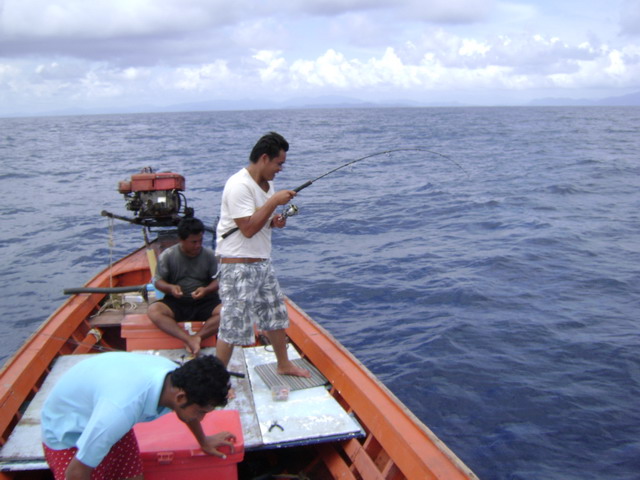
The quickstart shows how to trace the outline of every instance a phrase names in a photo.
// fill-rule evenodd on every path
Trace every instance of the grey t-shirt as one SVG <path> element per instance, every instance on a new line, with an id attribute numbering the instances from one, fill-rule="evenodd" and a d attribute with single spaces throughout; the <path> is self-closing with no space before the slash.
<path id="1" fill-rule="evenodd" d="M 195 257 L 190 257 L 184 254 L 180 248 L 180 244 L 176 244 L 161 253 L 158 262 L 156 273 L 154 279 L 161 279 L 171 284 L 176 284 L 181 287 L 184 295 L 183 300 L 191 299 L 191 293 L 199 287 L 208 285 L 215 276 L 217 272 L 217 262 L 213 250 L 204 246 L 199 255 Z"/>

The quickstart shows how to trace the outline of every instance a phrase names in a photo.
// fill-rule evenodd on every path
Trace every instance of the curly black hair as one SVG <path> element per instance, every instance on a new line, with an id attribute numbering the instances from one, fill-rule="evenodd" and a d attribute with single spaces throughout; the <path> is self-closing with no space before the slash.
<path id="1" fill-rule="evenodd" d="M 210 355 L 201 355 L 186 363 L 170 373 L 170 378 L 172 385 L 183 390 L 187 397 L 187 405 L 196 404 L 203 407 L 216 406 L 224 406 L 227 402 L 227 397 L 230 385 L 230 376 L 227 370 L 223 364 L 217 357 Z"/>

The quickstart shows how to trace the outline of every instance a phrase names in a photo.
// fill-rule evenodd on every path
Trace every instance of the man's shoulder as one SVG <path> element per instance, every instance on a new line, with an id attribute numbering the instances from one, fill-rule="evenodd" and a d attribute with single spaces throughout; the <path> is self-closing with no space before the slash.
<path id="1" fill-rule="evenodd" d="M 253 179 L 245 167 L 228 178 L 225 187 L 226 190 L 239 187 L 251 187 L 252 184 L 255 183 Z"/>
<path id="2" fill-rule="evenodd" d="M 178 243 L 169 247 L 162 251 L 158 258 L 158 269 L 157 273 L 165 272 L 160 276 L 165 275 L 169 275 L 169 272 L 176 268 L 180 264 L 181 260 L 181 256 L 179 248 L 180 246 Z"/>
<path id="3" fill-rule="evenodd" d="M 85 380 L 86 386 L 93 382 L 95 386 L 100 387 L 105 383 L 99 380 L 110 376 L 119 375 L 124 371 L 134 372 L 138 369 L 145 371 L 148 369 L 166 369 L 172 366 L 175 368 L 171 360 L 163 357 L 132 352 L 107 352 L 97 355 L 91 355 L 87 358 L 79 362 L 70 369 L 65 376 L 75 382 Z"/>
<path id="4" fill-rule="evenodd" d="M 93 355 L 88 359 L 82 361 L 93 367 L 97 364 L 102 364 L 108 366 L 108 368 L 114 367 L 118 369 L 125 365 L 143 366 L 150 365 L 166 366 L 175 365 L 170 359 L 164 357 L 137 352 L 113 351 L 115 352 L 106 352 L 99 355 Z"/>
<path id="5" fill-rule="evenodd" d="M 232 183 L 236 182 L 239 178 L 242 178 L 243 174 L 244 168 L 235 172 L 228 177 L 225 183 L 225 187 Z"/>
<path id="6" fill-rule="evenodd" d="M 180 245 L 181 244 L 177 243 L 167 248 L 161 252 L 160 257 L 164 257 L 167 258 L 172 256 L 176 254 L 179 250 Z"/>

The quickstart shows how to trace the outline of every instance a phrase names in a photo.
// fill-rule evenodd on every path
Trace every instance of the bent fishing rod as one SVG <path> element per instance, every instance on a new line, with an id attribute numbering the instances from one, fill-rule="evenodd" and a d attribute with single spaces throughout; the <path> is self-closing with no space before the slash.
<path id="1" fill-rule="evenodd" d="M 448 156 L 437 152 L 420 147 L 413 147 L 411 148 L 400 148 L 377 152 L 355 159 L 337 167 L 313 179 L 306 182 L 293 190 L 297 193 L 303 189 L 311 185 L 316 181 L 325 177 L 341 169 L 349 166 L 363 160 L 382 155 L 384 155 L 402 151 L 419 151 L 431 153 L 447 159 L 453 163 L 466 173 L 467 173 L 461 165 Z"/>
<path id="2" fill-rule="evenodd" d="M 437 155 L 450 161 L 463 171 L 468 177 L 468 174 L 464 168 L 457 162 L 448 156 L 432 150 L 421 147 L 407 147 L 387 150 L 373 153 L 350 161 L 335 168 L 293 189 L 293 191 L 297 193 L 313 184 L 315 182 L 339 170 L 364 160 L 381 155 L 388 155 L 392 153 L 406 151 L 417 151 L 426 152 Z M 288 205 L 285 209 L 282 215 L 285 218 L 298 214 L 298 208 L 294 205 Z M 223 234 L 221 237 L 223 240 L 240 229 L 235 227 Z"/>

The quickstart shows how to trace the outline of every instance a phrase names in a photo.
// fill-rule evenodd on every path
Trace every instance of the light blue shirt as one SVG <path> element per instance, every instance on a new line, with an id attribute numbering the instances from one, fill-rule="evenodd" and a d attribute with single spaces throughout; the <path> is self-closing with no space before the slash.
<path id="1" fill-rule="evenodd" d="M 154 355 L 120 352 L 94 354 L 70 368 L 58 381 L 43 405 L 41 422 L 43 441 L 49 448 L 57 450 L 78 447 L 76 458 L 84 464 L 96 468 L 114 444 L 137 423 L 154 420 L 172 410 L 158 405 L 166 374 L 178 368 L 177 364 L 166 358 Z"/>

